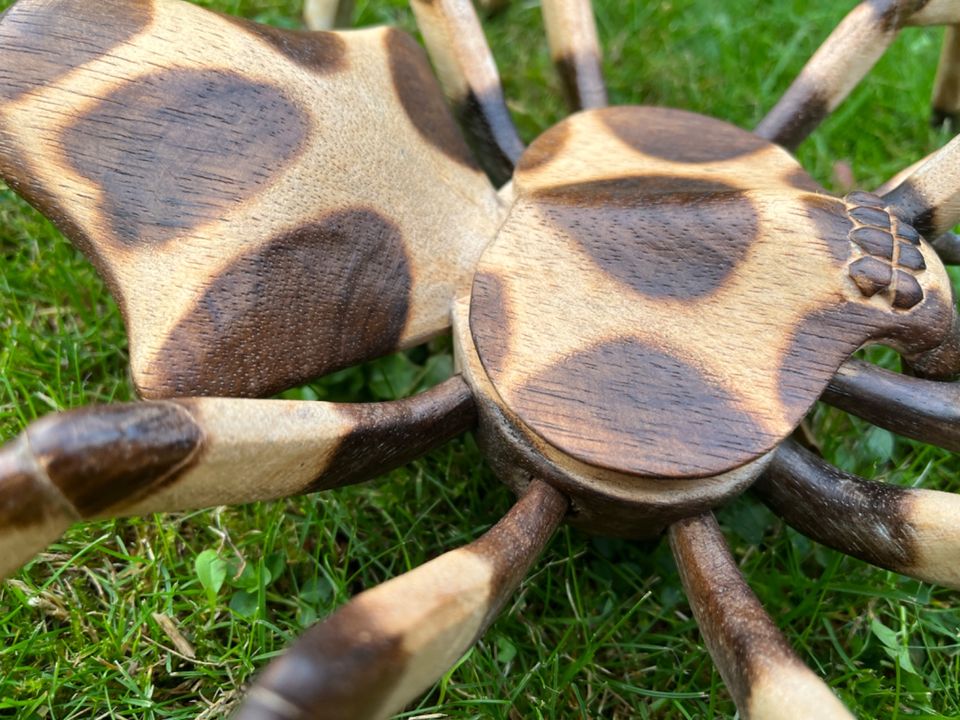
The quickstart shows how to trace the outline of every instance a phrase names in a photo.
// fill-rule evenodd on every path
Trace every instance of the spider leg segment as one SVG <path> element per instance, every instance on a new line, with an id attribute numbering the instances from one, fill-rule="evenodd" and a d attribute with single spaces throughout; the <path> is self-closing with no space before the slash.
<path id="1" fill-rule="evenodd" d="M 956 452 L 960 452 L 960 388 L 956 384 L 930 381 L 892 372 L 863 361 L 851 360 L 840 368 L 822 397 L 827 403 L 901 435 L 935 445 Z"/>
<path id="2" fill-rule="evenodd" d="M 461 137 L 421 47 L 407 34 L 385 27 L 337 33 L 295 33 L 227 17 L 179 0 L 21 0 L 0 18 L 0 177 L 56 223 L 96 266 L 120 304 L 129 335 L 132 375 L 140 395 L 151 398 L 198 395 L 262 396 L 400 348 L 416 345 L 450 327 L 450 303 L 501 220 L 502 204 Z"/>
<path id="3" fill-rule="evenodd" d="M 800 144 L 849 94 L 877 62 L 905 25 L 956 24 L 960 19 L 960 4 L 953 0 L 864 0 L 848 14 L 816 52 L 781 99 L 756 128 L 756 134 L 792 149 Z"/>
<path id="4" fill-rule="evenodd" d="M 934 238 L 952 229 L 960 220 L 960 135 L 930 156 L 894 188 L 882 197 L 902 219 L 912 225 L 924 236 Z"/>
<path id="5" fill-rule="evenodd" d="M 400 401 L 364 404 L 200 398 L 84 408 L 40 419 L 0 451 L 0 578 L 16 569 L 77 521 L 195 509 L 279 498 L 362 482 L 408 462 L 474 426 L 475 410 L 470 390 L 458 375 L 429 391 Z"/>
<path id="6" fill-rule="evenodd" d="M 303 13 L 305 22 L 308 28 L 313 31 L 331 30 L 336 27 L 350 27 L 355 0 L 305 0 Z"/>
<path id="7" fill-rule="evenodd" d="M 412 0 L 411 5 L 441 84 L 468 139 L 487 174 L 496 185 L 504 185 L 512 176 L 514 167 L 524 149 L 505 102 L 497 68 L 471 0 Z"/>
<path id="8" fill-rule="evenodd" d="M 955 128 L 960 116 L 960 32 L 957 25 L 950 25 L 945 30 L 942 50 L 935 81 L 932 102 L 932 115 L 931 122 L 936 127 L 947 124 Z"/>
<path id="9" fill-rule="evenodd" d="M 761 499 L 795 529 L 828 546 L 883 568 L 955 589 L 960 587 L 960 496 L 938 491 L 906 488 L 865 480 L 839 470 L 793 442 L 788 440 L 777 452 L 771 465 L 754 487 Z"/>
<path id="10" fill-rule="evenodd" d="M 706 644 L 742 716 L 756 720 L 798 720 L 808 718 L 831 720 L 848 719 L 852 716 L 821 679 L 812 672 L 795 653 L 746 583 L 727 547 L 717 523 L 711 513 L 676 522 L 669 530 L 670 544 L 679 569 L 683 585 Z"/>
<path id="11" fill-rule="evenodd" d="M 445 554 L 412 571 L 365 592 L 304 634 L 285 655 L 270 665 L 255 684 L 234 720 L 295 720 L 322 716 L 328 720 L 366 720 L 391 716 L 435 682 L 484 632 L 545 546 L 567 510 L 567 499 L 544 482 L 532 481 L 525 494 L 500 522 L 474 543 Z"/>
<path id="12" fill-rule="evenodd" d="M 601 53 L 591 0 L 543 0 L 542 9 L 550 51 L 559 72 L 570 107 L 575 110 L 603 107 L 607 106 L 607 93 L 601 69 Z"/>

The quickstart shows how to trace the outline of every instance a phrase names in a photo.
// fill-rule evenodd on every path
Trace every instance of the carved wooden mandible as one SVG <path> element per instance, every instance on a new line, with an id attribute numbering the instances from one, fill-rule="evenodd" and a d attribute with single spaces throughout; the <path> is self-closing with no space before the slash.
<path id="1" fill-rule="evenodd" d="M 421 694 L 481 636 L 563 520 L 592 533 L 632 538 L 668 537 L 703 638 L 744 718 L 843 718 L 849 712 L 789 646 L 742 578 L 710 511 L 750 488 L 790 524 L 823 543 L 897 572 L 960 589 L 960 501 L 955 495 L 872 483 L 841 472 L 789 438 L 819 397 L 904 435 L 960 450 L 953 378 L 960 370 L 960 328 L 945 263 L 960 258 L 951 228 L 960 220 L 960 138 L 876 190 L 835 197 L 819 186 L 789 152 L 852 90 L 903 26 L 960 23 L 960 3 L 953 0 L 864 1 L 837 27 L 780 102 L 753 132 L 687 111 L 653 107 L 607 107 L 596 31 L 587 0 L 543 0 L 548 39 L 575 113 L 525 147 L 514 128 L 473 6 L 466 0 L 412 0 L 430 59 L 409 35 L 387 27 L 345 32 L 288 32 L 213 13 L 181 0 L 21 0 L 0 17 L 0 177 L 54 221 L 102 274 L 123 311 L 139 403 L 84 408 L 40 419 L 0 450 L 0 574 L 11 574 L 76 521 L 274 499 L 369 480 L 468 430 L 475 432 L 494 471 L 520 499 L 482 538 L 356 597 L 309 632 L 257 678 L 237 718 L 385 718 Z M 256 399 L 452 330 L 458 373 L 429 392 L 390 403 L 344 404 Z M 950 33 L 934 101 L 941 116 L 960 112 L 955 34 Z M 849 358 L 869 343 L 898 350 L 910 373 L 898 375 Z M 338 3 L 310 2 L 309 17 L 331 23 Z"/>

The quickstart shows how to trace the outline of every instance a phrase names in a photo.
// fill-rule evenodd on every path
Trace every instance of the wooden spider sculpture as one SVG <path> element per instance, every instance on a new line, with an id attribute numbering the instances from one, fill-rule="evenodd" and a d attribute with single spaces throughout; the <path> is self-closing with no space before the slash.
<path id="1" fill-rule="evenodd" d="M 375 477 L 470 429 L 496 471 L 521 499 L 483 538 L 360 595 L 310 631 L 258 677 L 237 718 L 385 718 L 430 686 L 484 631 L 562 521 L 602 535 L 649 539 L 666 532 L 704 639 L 744 718 L 841 718 L 850 714 L 790 648 L 739 574 L 710 510 L 751 487 L 790 524 L 823 543 L 880 566 L 954 588 L 960 587 L 960 499 L 955 495 L 871 483 L 832 468 L 789 437 L 818 397 L 901 434 L 960 450 L 957 386 L 941 383 L 960 372 L 960 328 L 943 262 L 959 256 L 950 230 L 960 218 L 960 140 L 955 140 L 878 191 L 833 197 L 820 188 L 789 153 L 854 86 L 904 25 L 960 23 L 958 0 L 869 0 L 845 19 L 754 133 L 692 113 L 652 107 L 606 107 L 593 19 L 586 0 L 543 0 L 549 41 L 577 112 L 524 148 L 513 128 L 476 15 L 467 0 L 412 0 L 439 82 L 419 46 L 400 30 L 292 33 L 222 16 L 178 0 L 21 0 L 0 17 L 0 177 L 57 224 L 97 267 L 120 304 L 129 336 L 132 378 L 144 403 L 86 408 L 41 419 L 0 451 L 0 574 L 9 574 L 79 520 L 235 504 L 333 488 Z M 429 392 L 399 401 L 361 405 L 252 399 L 428 339 L 453 327 L 458 373 Z M 950 32 L 937 93 L 939 111 L 957 113 L 957 38 Z M 898 349 L 912 376 L 894 374 L 848 358 L 869 342 Z M 485 169 L 478 167 L 444 99 L 441 85 Z"/>

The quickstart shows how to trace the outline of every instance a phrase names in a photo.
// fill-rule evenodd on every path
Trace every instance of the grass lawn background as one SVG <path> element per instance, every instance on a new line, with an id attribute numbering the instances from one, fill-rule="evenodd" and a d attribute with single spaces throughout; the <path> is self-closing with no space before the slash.
<path id="1" fill-rule="evenodd" d="M 369 485 L 283 502 L 78 527 L 0 589 L 0 718 L 183 718 L 223 716 L 253 673 L 307 626 L 358 592 L 477 537 L 509 507 L 512 498 L 487 468 L 469 436 Z M 564 528 L 483 640 L 404 717 L 437 714 L 460 718 L 694 718 L 734 716 L 734 707 L 700 640 L 666 544 L 642 544 L 592 537 Z M 794 533 L 748 496 L 719 511 L 721 523 L 750 584 L 803 658 L 863 718 L 960 717 L 960 620 L 955 593 L 900 577 L 834 553 Z M 612 104 L 645 103 L 690 109 L 751 127 L 764 115 L 828 31 L 854 4 L 824 0 L 627 2 L 595 1 Z M 40 217 L 0 184 L 0 441 L 13 436 L 38 415 L 83 404 L 130 399 L 123 329 L 115 306 L 88 264 Z M 818 180 L 841 192 L 849 174 L 867 189 L 947 141 L 948 134 L 928 128 L 928 104 L 942 30 L 909 29 L 862 86 L 799 150 L 799 158 Z M 950 454 L 905 440 L 833 410 L 818 408 L 808 421 L 829 459 L 848 470 L 900 484 L 959 491 L 958 462 Z M 518 0 L 485 23 L 517 125 L 528 142 L 565 114 L 542 36 L 538 2 Z M 422 349 L 369 364 L 285 394 L 302 399 L 371 400 L 406 396 L 450 372 L 449 342 L 441 339 Z M 299 2 L 226 0 L 204 5 L 286 27 L 299 27 Z M 415 29 L 405 1 L 359 0 L 354 16 L 358 25 L 389 23 Z M 215 597 L 205 593 L 194 566 L 204 552 L 225 562 L 228 577 Z M 163 624 L 172 624 L 195 648 L 196 660 L 184 659 Z"/>

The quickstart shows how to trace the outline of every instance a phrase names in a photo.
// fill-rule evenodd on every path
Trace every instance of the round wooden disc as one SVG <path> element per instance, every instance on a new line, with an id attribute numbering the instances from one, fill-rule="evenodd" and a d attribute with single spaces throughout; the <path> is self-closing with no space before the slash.
<path id="1" fill-rule="evenodd" d="M 841 363 L 864 342 L 903 325 L 915 309 L 898 306 L 891 294 L 869 294 L 852 279 L 851 263 L 860 257 L 849 203 L 825 194 L 786 151 L 727 123 L 675 110 L 620 106 L 577 114 L 541 136 L 522 157 L 515 180 L 518 199 L 497 237 L 483 255 L 472 289 L 470 327 L 479 357 L 501 401 L 534 432 L 562 452 L 589 465 L 643 477 L 684 478 L 715 476 L 767 453 L 796 427 Z"/>

